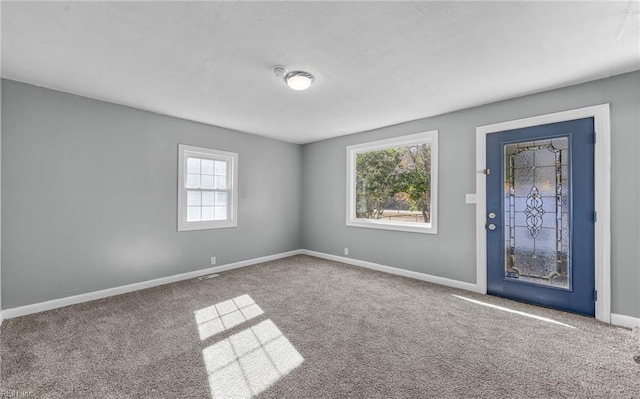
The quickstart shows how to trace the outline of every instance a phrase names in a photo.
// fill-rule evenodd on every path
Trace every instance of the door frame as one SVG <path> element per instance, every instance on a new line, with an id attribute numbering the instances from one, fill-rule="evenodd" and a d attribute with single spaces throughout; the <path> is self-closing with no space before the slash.
<path id="1" fill-rule="evenodd" d="M 595 304 L 595 318 L 606 323 L 611 323 L 610 242 L 610 167 L 611 163 L 610 144 L 610 107 L 609 103 L 598 105 L 481 126 L 476 127 L 476 258 L 477 273 L 476 282 L 478 293 L 487 294 L 487 254 L 486 247 L 487 243 L 486 216 L 486 176 L 484 172 L 486 165 L 486 135 L 492 133 L 578 119 L 593 117 L 596 135 L 595 152 L 595 180 L 594 185 L 595 207 L 597 218 L 595 225 L 595 288 L 597 292 L 597 300 Z"/>

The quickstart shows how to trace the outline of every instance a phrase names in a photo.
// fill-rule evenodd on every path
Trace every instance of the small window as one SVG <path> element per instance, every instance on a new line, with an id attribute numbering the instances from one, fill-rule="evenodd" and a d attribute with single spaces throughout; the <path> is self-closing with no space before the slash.
<path id="1" fill-rule="evenodd" d="M 228 152 L 179 144 L 178 214 L 178 231 L 224 228 L 237 226 L 237 173 L 238 153 Z"/>
<path id="2" fill-rule="evenodd" d="M 356 145 L 347 147 L 347 226 L 395 230 L 437 234 L 437 130 L 428 132 Z"/>

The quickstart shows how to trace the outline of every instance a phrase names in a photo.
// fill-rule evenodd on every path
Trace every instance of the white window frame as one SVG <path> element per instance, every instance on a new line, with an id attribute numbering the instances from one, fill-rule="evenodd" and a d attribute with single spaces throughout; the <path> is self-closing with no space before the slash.
<path id="1" fill-rule="evenodd" d="M 432 234 L 437 234 L 438 208 L 437 204 L 438 192 L 438 129 L 421 133 L 347 146 L 347 192 L 346 226 L 391 230 Z M 391 221 L 363 219 L 356 218 L 355 202 L 356 172 L 356 159 L 358 154 L 393 147 L 400 147 L 425 143 L 430 143 L 431 147 L 431 196 L 430 223 L 415 223 Z"/>
<path id="2" fill-rule="evenodd" d="M 238 197 L 237 193 L 238 181 L 238 154 L 233 152 L 224 151 L 181 144 L 178 144 L 179 159 L 178 166 L 178 231 L 187 231 L 226 228 L 237 227 L 237 207 Z M 231 208 L 228 213 L 231 218 L 224 220 L 187 222 L 187 202 L 186 173 L 187 169 L 186 166 L 187 158 L 191 156 L 202 159 L 227 162 L 229 179 L 228 199 L 227 206 Z"/>

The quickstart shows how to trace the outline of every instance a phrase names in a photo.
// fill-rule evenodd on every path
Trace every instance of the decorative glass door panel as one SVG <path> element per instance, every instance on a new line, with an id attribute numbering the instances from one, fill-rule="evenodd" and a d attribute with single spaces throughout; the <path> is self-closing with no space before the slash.
<path id="1" fill-rule="evenodd" d="M 504 184 L 505 212 L 505 277 L 522 282 L 547 285 L 566 289 L 570 289 L 569 208 L 569 168 L 568 137 L 504 144 L 505 180 Z"/>
<path id="2" fill-rule="evenodd" d="M 595 304 L 594 139 L 593 118 L 588 118 L 487 134 L 486 140 L 486 167 L 490 172 L 486 177 L 487 293 L 587 315 L 595 315 Z"/>

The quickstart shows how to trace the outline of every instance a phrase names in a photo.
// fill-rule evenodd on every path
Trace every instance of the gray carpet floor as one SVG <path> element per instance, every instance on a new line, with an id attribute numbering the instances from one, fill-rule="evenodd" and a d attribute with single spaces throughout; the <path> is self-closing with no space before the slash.
<path id="1" fill-rule="evenodd" d="M 190 280 L 5 321 L 0 332 L 1 370 L 0 388 L 32 392 L 30 398 L 512 398 L 640 398 L 640 365 L 632 359 L 640 350 L 640 337 L 631 331 L 599 323 L 593 319 L 399 277 L 306 256 L 298 256 L 226 272 L 211 280 Z"/>

